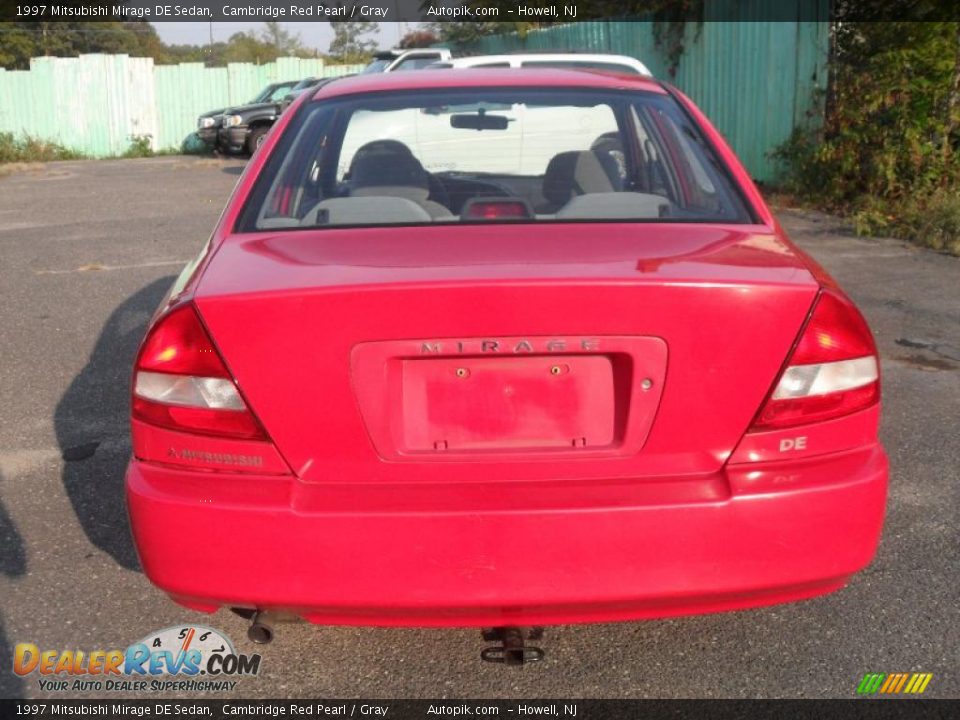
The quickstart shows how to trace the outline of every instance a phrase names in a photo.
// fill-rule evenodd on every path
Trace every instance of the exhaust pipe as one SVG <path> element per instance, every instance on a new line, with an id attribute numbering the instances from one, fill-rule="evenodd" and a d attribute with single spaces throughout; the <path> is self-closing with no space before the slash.
<path id="1" fill-rule="evenodd" d="M 253 614 L 247 633 L 248 638 L 255 644 L 268 644 L 274 639 L 274 618 L 271 613 L 258 611 Z"/>

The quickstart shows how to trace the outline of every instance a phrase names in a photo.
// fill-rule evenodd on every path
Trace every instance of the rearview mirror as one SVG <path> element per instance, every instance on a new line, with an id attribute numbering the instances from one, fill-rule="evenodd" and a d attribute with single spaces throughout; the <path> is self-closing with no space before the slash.
<path id="1" fill-rule="evenodd" d="M 506 130 L 511 119 L 503 116 L 493 115 L 488 115 L 482 111 L 476 114 L 459 114 L 451 115 L 450 120 L 451 127 L 459 129 L 488 130 Z"/>

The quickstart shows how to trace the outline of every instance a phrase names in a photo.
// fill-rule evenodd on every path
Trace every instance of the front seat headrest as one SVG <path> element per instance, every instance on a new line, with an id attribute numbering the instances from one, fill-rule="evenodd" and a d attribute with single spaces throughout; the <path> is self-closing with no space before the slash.
<path id="1" fill-rule="evenodd" d="M 596 154 L 591 151 L 569 151 L 558 154 L 551 159 L 545 171 L 542 191 L 545 198 L 556 206 L 562 206 L 575 196 L 592 193 L 612 192 L 616 189 Z"/>
<path id="2" fill-rule="evenodd" d="M 350 168 L 349 181 L 352 188 L 392 186 L 401 186 L 421 188 L 428 188 L 429 180 L 427 172 L 405 144 L 392 140 L 376 140 L 361 146 L 354 155 Z"/>

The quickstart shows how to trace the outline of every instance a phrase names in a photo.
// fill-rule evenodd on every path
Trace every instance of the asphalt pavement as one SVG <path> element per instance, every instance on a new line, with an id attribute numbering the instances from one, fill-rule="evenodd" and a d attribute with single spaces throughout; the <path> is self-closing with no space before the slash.
<path id="1" fill-rule="evenodd" d="M 127 422 L 129 369 L 146 322 L 174 277 L 204 243 L 243 167 L 240 161 L 172 157 L 144 160 L 55 163 L 0 177 L 0 573 L 0 697 L 49 697 L 39 690 L 36 674 L 21 679 L 11 672 L 13 645 L 29 641 L 44 649 L 120 649 L 158 629 L 188 622 L 210 625 L 231 636 L 241 652 L 262 652 L 261 674 L 242 681 L 234 693 L 241 697 L 507 697 L 853 697 L 864 672 L 933 672 L 926 696 L 960 698 L 960 513 L 960 260 L 890 240 L 854 238 L 836 218 L 783 210 L 781 220 L 792 236 L 836 277 L 868 316 L 881 348 L 885 403 L 882 435 L 891 459 L 892 481 L 886 526 L 877 560 L 840 592 L 810 601 L 765 609 L 662 621 L 548 628 L 544 642 L 546 661 L 517 670 L 479 662 L 480 638 L 476 630 L 360 629 L 283 624 L 270 646 L 255 647 L 245 638 L 246 622 L 224 610 L 210 617 L 175 606 L 151 586 L 137 567 L 123 505 L 122 475 L 130 450 Z M 105 692 L 87 696 L 126 697 Z"/>

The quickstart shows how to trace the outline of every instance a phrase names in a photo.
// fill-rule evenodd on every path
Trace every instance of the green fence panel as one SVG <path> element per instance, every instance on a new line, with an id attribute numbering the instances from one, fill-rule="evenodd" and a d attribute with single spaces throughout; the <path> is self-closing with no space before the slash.
<path id="1" fill-rule="evenodd" d="M 52 141 L 92 156 L 104 157 L 121 155 L 136 137 L 150 137 L 152 149 L 179 149 L 195 129 L 198 115 L 210 110 L 246 103 L 268 83 L 312 76 L 336 77 L 359 72 L 363 65 L 326 65 L 323 59 L 299 58 L 279 58 L 276 62 L 260 65 L 249 63 L 230 64 L 225 68 L 207 68 L 201 63 L 155 66 L 151 58 L 132 58 L 126 55 L 91 54 L 73 58 L 40 57 L 32 59 L 29 71 L 0 71 L 0 131 Z"/>
<path id="2" fill-rule="evenodd" d="M 486 37 L 473 44 L 453 48 L 459 53 L 480 54 L 547 50 L 616 53 L 640 59 L 656 77 L 669 80 L 692 98 L 730 143 L 752 175 L 762 181 L 776 180 L 780 169 L 770 153 L 788 139 L 795 128 L 814 126 L 822 121 L 829 46 L 829 0 L 816 0 L 815 11 L 799 21 L 798 4 L 808 0 L 714 0 L 704 5 L 704 23 L 688 22 L 683 29 L 683 50 L 672 77 L 669 72 L 671 62 L 665 47 L 657 42 L 654 21 L 635 18 L 573 23 L 529 31 L 523 38 L 516 33 Z"/>

